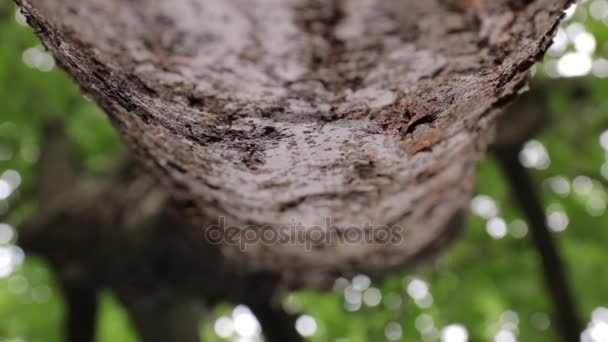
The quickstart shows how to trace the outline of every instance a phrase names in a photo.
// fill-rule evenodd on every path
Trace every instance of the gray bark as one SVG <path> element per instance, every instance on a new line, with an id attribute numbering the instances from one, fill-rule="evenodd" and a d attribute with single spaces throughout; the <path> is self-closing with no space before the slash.
<path id="1" fill-rule="evenodd" d="M 308 232 L 315 226 L 324 226 L 328 216 L 333 224 L 324 234 L 341 233 L 349 226 L 396 226 L 403 237 L 399 243 L 326 243 L 309 252 L 301 245 L 279 243 L 252 245 L 246 254 L 229 244 L 219 246 L 226 259 L 253 271 L 281 273 L 288 282 L 316 286 L 318 274 L 363 272 L 378 276 L 415 262 L 459 231 L 462 214 L 474 185 L 475 166 L 490 141 L 493 125 L 500 110 L 524 84 L 530 67 L 548 47 L 560 17 L 569 0 L 479 0 L 463 1 L 305 0 L 221 1 L 210 0 L 140 1 L 102 0 L 15 0 L 62 67 L 104 108 L 127 144 L 140 160 L 162 181 L 173 197 L 188 205 L 181 211 L 199 228 L 215 223 L 221 215 L 229 225 L 280 228 L 300 221 Z"/>

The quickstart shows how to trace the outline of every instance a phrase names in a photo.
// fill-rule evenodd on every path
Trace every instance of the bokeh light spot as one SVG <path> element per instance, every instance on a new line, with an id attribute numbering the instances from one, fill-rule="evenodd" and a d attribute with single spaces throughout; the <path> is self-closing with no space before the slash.
<path id="1" fill-rule="evenodd" d="M 317 324 L 316 320 L 312 317 L 307 315 L 301 315 L 296 321 L 296 329 L 301 336 L 308 337 L 313 336 L 317 330 Z"/>
<path id="2" fill-rule="evenodd" d="M 468 341 L 468 331 L 464 325 L 458 324 L 450 324 L 442 329 L 441 334 L 441 342 L 464 342 Z"/>

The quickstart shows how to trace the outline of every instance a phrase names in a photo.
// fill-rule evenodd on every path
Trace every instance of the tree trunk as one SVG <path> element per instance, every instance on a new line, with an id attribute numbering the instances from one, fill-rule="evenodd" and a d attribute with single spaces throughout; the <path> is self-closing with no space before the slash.
<path id="1" fill-rule="evenodd" d="M 247 304 L 258 318 L 269 341 L 296 341 L 301 339 L 294 328 L 296 315 L 283 312 L 277 303 L 283 293 L 302 285 L 288 281 L 279 273 L 264 273 L 227 263 L 218 246 L 198 237 L 200 232 L 179 216 L 184 207 L 172 198 L 132 160 L 123 161 L 108 176 L 93 180 L 81 178 L 67 153 L 67 144 L 61 123 L 54 121 L 46 127 L 42 153 L 36 171 L 36 193 L 41 209 L 20 227 L 20 243 L 27 251 L 47 257 L 58 272 L 65 293 L 67 308 L 66 330 L 68 341 L 90 341 L 95 333 L 95 289 L 106 287 L 115 292 L 124 304 L 144 341 L 153 341 L 157 338 L 185 341 L 197 339 L 199 320 L 206 307 L 211 307 L 219 301 Z M 548 110 L 542 106 L 545 89 L 538 83 L 536 90 L 522 98 L 502 119 L 496 141 L 493 146 L 495 150 L 513 150 L 532 137 L 547 120 Z M 571 304 L 565 306 L 561 304 L 566 297 L 557 294 L 555 301 L 557 309 L 576 316 Z M 331 285 L 336 275 L 318 273 L 315 284 Z M 453 237 L 443 236 L 427 250 L 437 250 Z M 548 262 L 547 274 L 559 273 L 559 263 Z M 577 332 L 575 319 L 565 319 L 569 324 L 559 326 Z M 550 276 L 561 281 L 549 283 L 551 292 L 557 287 L 553 284 L 566 284 L 562 277 Z M 560 87 L 570 87 L 574 85 L 562 80 Z"/>
<path id="2" fill-rule="evenodd" d="M 474 1 L 296 0 L 231 1 L 207 0 L 143 1 L 103 0 L 16 0 L 30 23 L 64 69 L 104 108 L 126 143 L 183 206 L 178 211 L 197 227 L 208 227 L 221 222 L 253 235 L 228 243 L 229 229 L 218 230 L 224 241 L 216 246 L 227 261 L 252 271 L 277 273 L 293 285 L 318 286 L 323 274 L 349 274 L 361 272 L 379 276 L 408 265 L 440 246 L 457 233 L 474 184 L 475 166 L 492 137 L 492 128 L 501 107 L 516 95 L 526 81 L 528 70 L 545 52 L 569 0 L 478 0 Z M 390 226 L 393 239 L 387 242 L 380 233 L 364 239 L 366 227 Z M 262 241 L 263 234 L 288 237 L 293 242 Z M 354 232 L 360 235 L 354 242 L 339 238 Z"/>

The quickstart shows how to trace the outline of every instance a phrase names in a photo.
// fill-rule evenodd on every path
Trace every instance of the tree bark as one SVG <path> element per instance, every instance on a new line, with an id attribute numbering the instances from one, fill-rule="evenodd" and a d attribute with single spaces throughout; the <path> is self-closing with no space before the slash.
<path id="1" fill-rule="evenodd" d="M 229 226 L 261 228 L 258 233 L 279 231 L 295 222 L 303 224 L 304 242 L 314 242 L 312 235 L 320 233 L 326 241 L 309 250 L 306 243 L 259 243 L 250 245 L 245 254 L 234 244 L 224 243 L 217 246 L 227 263 L 239 264 L 246 269 L 279 274 L 294 286 L 316 286 L 323 274 L 349 274 L 362 272 L 379 276 L 411 264 L 461 229 L 461 214 L 474 187 L 475 166 L 491 139 L 492 127 L 501 108 L 524 86 L 530 66 L 544 54 L 569 0 L 388 1 L 380 0 L 272 0 L 254 1 L 177 0 L 173 1 L 71 0 L 15 0 L 59 64 L 104 108 L 126 143 L 182 205 L 179 212 L 197 227 L 210 226 L 222 218 Z M 400 239 L 388 244 L 374 236 L 371 243 L 346 243 L 329 237 L 344 235 L 352 227 L 368 227 L 393 226 Z M 299 231 L 287 229 L 288 238 L 297 239 Z"/>

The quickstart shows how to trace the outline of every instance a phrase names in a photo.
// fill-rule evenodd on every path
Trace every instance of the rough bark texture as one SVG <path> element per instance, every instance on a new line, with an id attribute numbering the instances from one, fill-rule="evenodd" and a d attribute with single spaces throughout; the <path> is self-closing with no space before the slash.
<path id="1" fill-rule="evenodd" d="M 335 240 L 307 252 L 301 244 L 257 244 L 241 254 L 235 246 L 223 244 L 204 252 L 193 242 L 192 253 L 220 253 L 225 264 L 239 264 L 243 269 L 282 278 L 288 286 L 321 286 L 328 274 L 363 272 L 377 276 L 401 267 L 438 248 L 458 231 L 474 182 L 475 165 L 489 142 L 499 109 L 525 84 L 528 69 L 543 54 L 569 0 L 430 0 L 426 1 L 368 0 L 173 0 L 15 0 L 62 67 L 106 110 L 127 145 L 165 185 L 180 206 L 179 210 L 201 229 L 174 231 L 181 244 L 202 239 L 202 227 L 217 222 L 220 215 L 228 225 L 278 228 L 300 221 L 305 228 L 325 225 L 325 217 L 331 217 L 333 225 L 325 234 L 352 226 L 398 226 L 404 239 L 398 244 L 345 244 Z M 128 204 L 124 204 L 125 221 L 133 218 Z M 185 265 L 169 265 L 166 272 L 185 269 Z M 131 197 L 132 205 L 149 205 Z M 199 261 L 185 255 L 186 265 Z"/>

